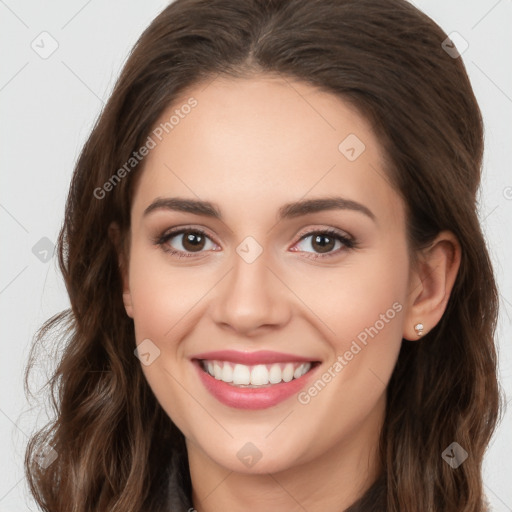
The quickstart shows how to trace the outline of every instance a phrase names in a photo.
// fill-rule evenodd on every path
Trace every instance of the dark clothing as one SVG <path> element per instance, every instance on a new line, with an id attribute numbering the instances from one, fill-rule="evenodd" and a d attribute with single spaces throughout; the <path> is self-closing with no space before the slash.
<path id="1" fill-rule="evenodd" d="M 182 454 L 181 456 L 177 455 L 173 457 L 169 472 L 168 507 L 169 512 L 192 512 L 194 509 L 192 501 L 190 480 L 187 457 Z M 349 508 L 342 512 L 386 512 L 386 485 L 384 476 L 381 476 L 356 503 L 352 504 Z"/>

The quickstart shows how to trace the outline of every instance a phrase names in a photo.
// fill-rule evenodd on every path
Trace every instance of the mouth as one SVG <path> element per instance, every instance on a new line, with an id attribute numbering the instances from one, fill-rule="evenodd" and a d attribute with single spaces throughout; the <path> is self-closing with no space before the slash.
<path id="1" fill-rule="evenodd" d="M 221 403 L 230 407 L 240 409 L 262 409 L 274 406 L 300 392 L 311 379 L 321 361 L 293 355 L 269 351 L 247 352 L 225 350 L 198 354 L 192 357 L 191 361 L 196 368 L 200 379 L 206 390 Z"/>
<path id="2" fill-rule="evenodd" d="M 201 369 L 215 379 L 221 381 L 234 387 L 245 388 L 263 388 L 290 382 L 300 378 L 320 363 L 318 361 L 302 362 L 284 362 L 269 364 L 265 364 L 247 365 L 239 363 L 234 363 L 229 361 L 198 359 L 198 363 Z"/>

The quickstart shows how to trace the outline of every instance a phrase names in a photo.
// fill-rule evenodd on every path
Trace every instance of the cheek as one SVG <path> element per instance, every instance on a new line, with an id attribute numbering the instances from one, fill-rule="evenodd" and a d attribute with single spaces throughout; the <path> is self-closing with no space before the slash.
<path id="1" fill-rule="evenodd" d="M 335 306 L 321 310 L 325 314 L 322 318 L 332 331 L 326 335 L 332 354 L 313 382 L 297 396 L 305 415 L 303 427 L 314 437 L 318 422 L 312 418 L 320 418 L 324 420 L 322 439 L 315 437 L 319 450 L 328 449 L 334 439 L 341 440 L 365 424 L 369 415 L 375 419 L 369 422 L 377 426 L 380 420 L 378 415 L 383 413 L 385 391 L 397 360 L 401 345 L 404 308 L 402 301 L 406 283 L 399 272 L 394 273 L 390 270 L 388 274 L 368 271 L 362 274 L 353 272 L 344 279 L 345 291 L 336 290 L 332 297 L 336 297 Z M 323 303 L 332 303 L 331 297 L 323 293 Z"/>
<path id="2" fill-rule="evenodd" d="M 208 290 L 208 286 L 194 274 L 194 269 L 190 268 L 186 270 L 174 268 L 156 251 L 135 245 L 132 249 L 130 260 L 130 290 L 133 307 L 133 316 L 135 331 L 136 345 L 147 339 L 151 340 L 151 361 L 149 365 L 142 364 L 141 368 L 149 385 L 161 406 L 185 435 L 189 435 L 190 423 L 188 410 L 190 397 L 183 389 L 190 389 L 190 368 L 183 365 L 180 340 L 194 328 L 194 315 L 197 311 L 198 302 Z"/>
<path id="3" fill-rule="evenodd" d="M 408 285 L 408 257 L 405 245 L 398 240 L 385 247 L 363 253 L 349 266 L 342 267 L 326 281 L 321 289 L 309 281 L 303 289 L 309 288 L 307 305 L 316 311 L 328 328 L 324 331 L 332 353 L 322 380 L 335 383 L 325 386 L 331 389 L 324 396 L 326 405 L 329 401 L 363 412 L 372 406 L 385 389 L 394 368 L 401 346 Z M 336 394 L 335 389 L 343 389 L 343 394 Z"/>
<path id="4" fill-rule="evenodd" d="M 301 297 L 305 297 L 307 305 L 326 326 L 325 332 L 331 340 L 331 345 L 338 351 L 345 351 L 352 341 L 361 333 L 360 338 L 363 342 L 368 328 L 376 336 L 375 327 L 381 339 L 395 339 L 402 330 L 402 315 L 407 297 L 409 264 L 406 247 L 398 241 L 397 245 L 366 250 L 349 258 L 337 267 L 322 269 L 303 274 L 293 282 L 294 291 Z M 292 280 L 293 276 L 289 274 L 288 281 Z"/>
<path id="5" fill-rule="evenodd" d="M 162 340 L 168 338 L 175 326 L 182 323 L 209 290 L 208 279 L 197 267 L 178 268 L 166 263 L 165 258 L 155 250 L 139 249 L 134 246 L 130 263 L 130 289 L 137 342 L 143 338 L 153 338 L 157 340 Z"/>

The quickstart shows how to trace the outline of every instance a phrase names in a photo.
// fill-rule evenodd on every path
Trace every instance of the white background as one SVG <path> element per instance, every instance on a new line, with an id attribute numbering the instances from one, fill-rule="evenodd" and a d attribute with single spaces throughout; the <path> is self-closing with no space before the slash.
<path id="1" fill-rule="evenodd" d="M 57 0 L 50 2 L 0 0 L 0 39 L 2 50 L 0 70 L 0 163 L 1 175 L 0 198 L 0 330 L 0 512 L 18 512 L 37 509 L 28 494 L 22 466 L 25 444 L 37 420 L 42 423 L 45 418 L 37 407 L 30 409 L 23 391 L 22 376 L 32 337 L 43 321 L 69 304 L 56 265 L 56 257 L 44 263 L 31 250 L 44 237 L 55 243 L 63 217 L 65 199 L 73 167 L 79 152 L 112 88 L 129 51 L 143 30 L 168 2 L 161 0 L 149 0 L 142 2 L 114 0 Z M 434 19 L 449 34 L 455 30 L 470 44 L 463 57 L 484 117 L 486 132 L 486 146 L 483 185 L 480 201 L 480 216 L 490 247 L 500 289 L 501 306 L 498 340 L 501 382 L 507 401 L 512 399 L 512 347 L 510 335 L 512 312 L 512 247 L 510 226 L 512 219 L 512 65 L 512 0 L 416 0 L 416 5 Z M 485 489 L 494 511 L 512 511 L 512 416 L 507 410 L 484 460 Z M 30 46 L 44 30 L 58 42 L 58 48 L 48 59 L 42 59 Z"/>

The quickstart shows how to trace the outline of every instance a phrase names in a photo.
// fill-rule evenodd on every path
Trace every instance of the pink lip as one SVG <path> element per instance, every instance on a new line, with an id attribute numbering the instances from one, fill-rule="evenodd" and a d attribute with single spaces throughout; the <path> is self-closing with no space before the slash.
<path id="1" fill-rule="evenodd" d="M 240 409 L 253 410 L 263 409 L 274 406 L 295 394 L 299 393 L 305 386 L 317 369 L 319 365 L 313 367 L 304 375 L 299 378 L 290 381 L 259 388 L 240 388 L 216 379 L 202 369 L 201 364 L 198 360 L 194 360 L 193 363 L 205 388 L 219 401 L 227 406 Z"/>
<path id="2" fill-rule="evenodd" d="M 263 351 L 245 352 L 230 350 L 222 350 L 218 351 L 207 352 L 191 356 L 190 359 L 212 360 L 220 360 L 247 365 L 268 364 L 283 362 L 309 362 L 315 360 L 312 358 L 308 358 L 295 355 L 271 351 Z"/>

